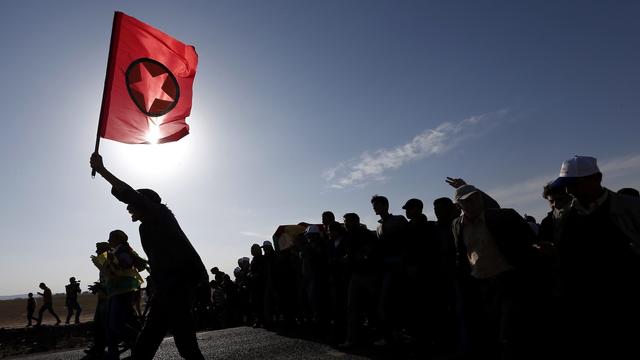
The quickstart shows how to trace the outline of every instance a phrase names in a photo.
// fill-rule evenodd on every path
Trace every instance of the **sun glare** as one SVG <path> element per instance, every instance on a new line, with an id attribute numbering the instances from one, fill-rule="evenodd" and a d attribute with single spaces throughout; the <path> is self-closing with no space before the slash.
<path id="1" fill-rule="evenodd" d="M 159 126 L 154 123 L 153 121 L 149 120 L 149 129 L 145 137 L 147 141 L 151 144 L 157 144 L 160 137 L 160 130 Z"/>

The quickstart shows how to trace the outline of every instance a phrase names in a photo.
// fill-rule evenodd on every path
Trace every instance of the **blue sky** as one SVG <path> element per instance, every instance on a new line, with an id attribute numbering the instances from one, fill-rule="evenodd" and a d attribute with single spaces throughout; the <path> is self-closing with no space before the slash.
<path id="1" fill-rule="evenodd" d="M 134 248 L 141 250 L 136 224 L 131 223 L 124 206 L 111 197 L 107 183 L 100 178 L 91 179 L 87 160 L 93 148 L 102 92 L 113 11 L 120 10 L 195 46 L 199 56 L 190 124 L 192 133 L 177 143 L 150 146 L 122 144 L 103 139 L 100 149 L 108 168 L 135 187 L 154 187 L 173 211 L 208 267 L 217 266 L 230 273 L 239 257 L 248 255 L 251 243 L 267 240 L 279 224 L 319 221 L 321 211 L 332 210 L 339 215 L 355 210 L 371 229 L 376 220 L 368 202 L 372 194 L 388 195 L 394 214 L 408 198 L 419 197 L 427 203 L 453 192 L 443 181 L 446 176 L 461 177 L 496 196 L 502 204 L 541 218 L 548 207 L 540 195 L 542 185 L 556 175 L 562 161 L 576 154 L 596 156 L 603 168 L 605 185 L 615 190 L 624 186 L 640 187 L 640 65 L 640 3 L 633 1 L 290 1 L 62 1 L 24 1 L 5 4 L 0 18 L 2 130 L 0 136 L 1 191 L 0 237 L 0 295 L 32 292 L 42 280 L 59 293 L 70 275 L 89 283 L 98 277 L 89 260 L 96 242 L 105 240 L 109 231 L 118 228 L 128 233 Z"/>

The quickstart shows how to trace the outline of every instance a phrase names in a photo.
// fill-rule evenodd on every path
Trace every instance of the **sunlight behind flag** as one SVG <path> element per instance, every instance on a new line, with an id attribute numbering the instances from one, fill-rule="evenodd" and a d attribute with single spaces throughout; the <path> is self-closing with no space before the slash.
<path id="1" fill-rule="evenodd" d="M 153 121 L 149 119 L 148 123 L 149 125 L 148 131 L 145 135 L 145 139 L 151 144 L 157 144 L 159 139 L 160 139 L 160 129 L 159 125 L 156 125 Z"/>

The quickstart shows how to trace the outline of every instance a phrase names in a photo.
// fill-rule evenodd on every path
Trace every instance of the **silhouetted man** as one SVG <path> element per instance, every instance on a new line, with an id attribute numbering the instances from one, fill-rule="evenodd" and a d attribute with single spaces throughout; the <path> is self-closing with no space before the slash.
<path id="1" fill-rule="evenodd" d="M 152 359 L 168 330 L 172 330 L 177 348 L 181 356 L 187 359 L 204 359 L 198 346 L 191 310 L 199 290 L 203 286 L 208 290 L 208 276 L 201 259 L 182 230 L 173 214 L 166 205 L 162 204 L 160 196 L 154 191 L 149 189 L 135 190 L 127 184 L 120 180 L 105 168 L 101 156 L 94 153 L 90 161 L 91 167 L 112 185 L 112 194 L 119 200 L 125 203 L 133 221 L 141 221 L 139 229 L 142 246 L 148 258 L 150 272 L 153 277 L 155 290 L 145 324 L 132 351 L 132 357 L 136 359 Z"/>
<path id="2" fill-rule="evenodd" d="M 34 312 L 37 305 L 35 298 L 33 297 L 33 293 L 28 293 L 27 306 L 27 318 L 28 322 L 27 327 L 33 326 L 32 325 L 32 321 Z"/>
<path id="3" fill-rule="evenodd" d="M 109 233 L 108 243 L 110 247 L 105 265 L 107 273 L 106 283 L 107 287 L 107 319 L 107 330 L 106 337 L 108 349 L 108 359 L 117 358 L 120 352 L 119 343 L 124 342 L 126 349 L 134 346 L 139 328 L 135 311 L 133 307 L 142 279 L 134 265 L 137 256 L 128 243 L 128 237 L 123 230 L 114 230 Z"/>
<path id="4" fill-rule="evenodd" d="M 351 348 L 360 340 L 360 329 L 361 319 L 366 315 L 370 323 L 375 322 L 378 293 L 378 273 L 380 265 L 378 250 L 378 240 L 374 232 L 369 230 L 361 224 L 359 216 L 355 213 L 346 213 L 343 218 L 346 231 L 344 235 L 344 240 L 347 247 L 347 258 L 348 270 L 350 275 L 347 293 L 347 330 L 345 342 L 340 344 L 340 348 Z"/>
<path id="5" fill-rule="evenodd" d="M 421 354 L 434 350 L 429 348 L 435 341 L 436 334 L 442 331 L 439 324 L 436 320 L 437 316 L 443 312 L 441 297 L 444 295 L 438 285 L 441 276 L 439 272 L 440 258 L 440 250 L 438 240 L 435 235 L 435 223 L 429 222 L 423 211 L 423 201 L 414 198 L 407 201 L 403 208 L 409 221 L 406 232 L 407 242 L 407 247 L 404 257 L 408 275 L 407 298 L 408 312 L 407 321 L 410 326 L 411 335 L 415 337 L 420 345 L 416 350 Z"/>
<path id="6" fill-rule="evenodd" d="M 41 295 L 43 298 L 43 303 L 39 311 L 38 319 L 37 321 L 37 325 L 41 325 L 44 311 L 49 311 L 53 315 L 57 321 L 55 325 L 59 325 L 62 321 L 60 319 L 53 309 L 53 305 L 52 294 L 51 290 L 47 287 L 45 283 L 40 283 L 39 286 L 43 291 L 42 293 L 38 292 L 38 295 Z"/>
<path id="7" fill-rule="evenodd" d="M 84 350 L 88 358 L 102 359 L 107 345 L 106 338 L 106 334 L 107 322 L 106 318 L 107 314 L 107 299 L 106 284 L 107 270 L 105 265 L 107 261 L 107 253 L 110 247 L 108 242 L 97 242 L 95 254 L 89 257 L 99 271 L 99 280 L 92 285 L 89 285 L 89 289 L 93 294 L 98 296 L 98 300 L 95 311 L 93 321 L 93 344 L 88 348 Z"/>
<path id="8" fill-rule="evenodd" d="M 562 307 L 566 327 L 563 332 L 567 355 L 574 357 L 638 358 L 640 354 L 636 342 L 640 335 L 640 306 L 640 290 L 637 286 L 640 282 L 640 199 L 617 194 L 601 186 L 603 176 L 594 157 L 577 156 L 563 162 L 558 179 L 554 181 L 553 186 L 563 188 L 574 197 L 558 245 L 558 261 Z"/>
<path id="9" fill-rule="evenodd" d="M 406 229 L 407 221 L 405 217 L 400 215 L 394 215 L 389 212 L 389 203 L 387 197 L 375 195 L 370 200 L 375 213 L 380 216 L 379 224 L 376 231 L 378 236 L 382 263 L 382 281 L 380 291 L 380 301 L 379 310 L 384 339 L 375 343 L 380 346 L 398 342 L 399 338 L 403 311 L 401 300 L 404 295 L 404 285 L 406 277 L 405 268 L 403 257 L 406 251 Z"/>
<path id="10" fill-rule="evenodd" d="M 433 205 L 434 212 L 436 217 L 435 236 L 439 245 L 439 272 L 441 275 L 439 278 L 439 286 L 442 302 L 442 308 L 436 320 L 441 331 L 438 332 L 437 344 L 443 351 L 450 352 L 454 350 L 454 345 L 456 338 L 458 341 L 458 351 L 462 352 L 463 341 L 462 338 L 463 320 L 462 315 L 458 310 L 462 310 L 458 305 L 456 293 L 457 289 L 456 276 L 456 252 L 455 241 L 452 229 L 452 224 L 455 219 L 460 216 L 461 212 L 460 208 L 456 206 L 450 198 L 444 197 L 434 200 Z M 456 329 L 458 332 L 459 337 L 456 337 Z"/>
<path id="11" fill-rule="evenodd" d="M 519 330 L 522 324 L 521 309 L 524 298 L 522 292 L 528 286 L 525 282 L 532 264 L 534 235 L 526 221 L 513 209 L 504 209 L 488 208 L 484 201 L 484 194 L 471 185 L 462 185 L 455 190 L 455 198 L 464 213 L 453 222 L 452 226 L 458 254 L 458 262 L 462 277 L 464 303 L 477 356 L 484 358 L 500 358 L 505 359 L 522 358 L 520 343 L 523 339 Z"/>
<path id="12" fill-rule="evenodd" d="M 66 319 L 65 324 L 69 324 L 69 322 L 75 311 L 75 322 L 77 325 L 80 321 L 80 314 L 82 310 L 79 304 L 78 300 L 78 296 L 81 292 L 79 283 L 76 280 L 74 276 L 69 279 L 69 284 L 65 286 L 66 297 L 65 301 L 65 305 L 67 308 L 67 315 Z"/>

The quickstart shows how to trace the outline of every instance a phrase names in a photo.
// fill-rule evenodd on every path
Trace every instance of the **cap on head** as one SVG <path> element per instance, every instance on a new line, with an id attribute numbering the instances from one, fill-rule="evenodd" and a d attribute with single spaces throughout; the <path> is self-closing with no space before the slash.
<path id="1" fill-rule="evenodd" d="M 153 190 L 145 188 L 141 188 L 143 189 L 137 189 L 136 191 L 152 202 L 160 204 L 161 202 L 161 197 Z"/>
<path id="2" fill-rule="evenodd" d="M 268 247 L 273 248 L 273 246 L 271 242 L 269 241 L 264 241 L 262 247 L 263 248 L 264 248 Z"/>
<path id="3" fill-rule="evenodd" d="M 576 156 L 563 162 L 557 179 L 550 185 L 553 188 L 563 187 L 569 185 L 577 179 L 600 173 L 597 163 L 597 159 L 589 156 Z"/>
<path id="4" fill-rule="evenodd" d="M 467 184 L 457 188 L 454 193 L 454 198 L 456 202 L 467 199 L 470 196 L 479 191 L 476 187 L 472 185 Z"/>
<path id="5" fill-rule="evenodd" d="M 413 199 L 409 199 L 402 208 L 403 209 L 417 209 L 415 208 L 422 210 L 423 208 L 423 203 L 420 199 L 412 198 Z"/>

